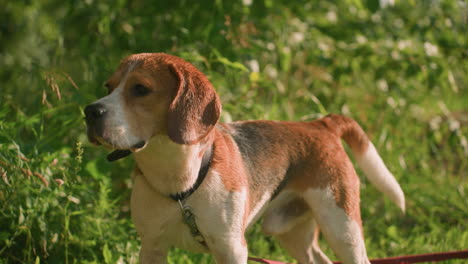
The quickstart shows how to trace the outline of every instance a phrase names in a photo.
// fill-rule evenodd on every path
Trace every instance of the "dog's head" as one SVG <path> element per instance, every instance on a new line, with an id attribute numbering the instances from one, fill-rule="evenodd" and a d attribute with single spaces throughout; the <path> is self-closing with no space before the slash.
<path id="1" fill-rule="evenodd" d="M 193 144 L 198 142 L 206 136 L 218 121 L 221 110 L 220 100 L 206 76 L 189 63 L 177 57 L 160 53 L 133 54 L 123 60 L 117 70 L 106 83 L 109 94 L 87 106 L 84 111 L 86 118 L 88 137 L 91 142 L 115 149 L 138 149 L 143 147 L 153 135 L 166 134 L 173 141 L 180 144 Z"/>

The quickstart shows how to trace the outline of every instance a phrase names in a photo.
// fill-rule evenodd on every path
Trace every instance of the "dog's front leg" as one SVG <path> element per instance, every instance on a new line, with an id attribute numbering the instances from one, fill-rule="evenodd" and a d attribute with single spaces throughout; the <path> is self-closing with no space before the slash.
<path id="1" fill-rule="evenodd" d="M 215 242 L 214 246 L 210 247 L 210 250 L 215 259 L 217 264 L 247 264 L 248 252 L 247 245 L 243 236 L 240 238 L 236 238 L 230 239 L 226 237 L 222 237 L 222 240 Z"/>
<path id="2" fill-rule="evenodd" d="M 142 243 L 142 246 L 140 252 L 140 263 L 143 264 L 167 264 L 167 250 L 164 250 L 157 247 L 151 246 L 150 245 L 146 243 Z"/>

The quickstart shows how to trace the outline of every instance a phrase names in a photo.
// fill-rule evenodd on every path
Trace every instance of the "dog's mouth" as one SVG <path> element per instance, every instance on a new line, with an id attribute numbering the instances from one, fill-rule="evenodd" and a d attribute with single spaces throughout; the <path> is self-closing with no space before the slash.
<path id="1" fill-rule="evenodd" d="M 147 144 L 147 142 L 145 141 L 140 141 L 140 142 L 134 145 L 128 149 L 117 149 L 113 151 L 109 154 L 107 155 L 107 159 L 110 163 L 111 162 L 124 158 L 128 156 L 134 152 L 137 152 L 145 148 Z"/>
<path id="2" fill-rule="evenodd" d="M 129 148 L 119 148 L 111 144 L 104 139 L 100 137 L 92 136 L 93 137 L 89 137 L 89 141 L 93 144 L 97 145 L 101 145 L 105 147 L 110 149 L 114 149 L 111 153 L 107 155 L 107 159 L 110 163 L 111 162 L 124 158 L 135 152 L 137 152 L 145 148 L 148 142 L 143 140 L 133 145 Z"/>

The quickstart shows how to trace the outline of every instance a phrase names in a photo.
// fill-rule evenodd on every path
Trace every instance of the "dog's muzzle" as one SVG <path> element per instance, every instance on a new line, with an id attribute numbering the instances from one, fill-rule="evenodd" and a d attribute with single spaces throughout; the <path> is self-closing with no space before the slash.
<path id="1" fill-rule="evenodd" d="M 88 139 L 93 143 L 97 145 L 101 145 L 102 143 L 99 139 L 103 140 L 104 126 L 104 121 L 108 112 L 108 111 L 104 105 L 100 103 L 95 103 L 87 106 L 84 110 L 85 118 L 87 126 L 87 131 Z M 115 150 L 106 157 L 110 161 L 114 161 L 125 157 L 129 155 L 133 152 L 138 151 L 146 146 L 146 141 L 143 140 L 131 146 L 129 149 L 119 149 Z"/>

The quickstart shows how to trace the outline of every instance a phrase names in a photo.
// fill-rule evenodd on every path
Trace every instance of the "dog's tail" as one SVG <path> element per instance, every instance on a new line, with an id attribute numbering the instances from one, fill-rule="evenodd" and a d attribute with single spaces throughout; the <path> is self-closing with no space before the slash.
<path id="1" fill-rule="evenodd" d="M 350 147 L 356 159 L 358 164 L 368 178 L 375 187 L 386 195 L 404 212 L 405 210 L 405 199 L 404 194 L 400 186 L 392 174 L 387 168 L 377 151 L 375 147 L 369 139 L 366 134 L 357 122 L 350 118 L 345 116 L 332 114 L 324 118 L 325 123 L 333 122 L 332 126 L 328 125 L 328 127 L 333 127 L 335 131 Z"/>

